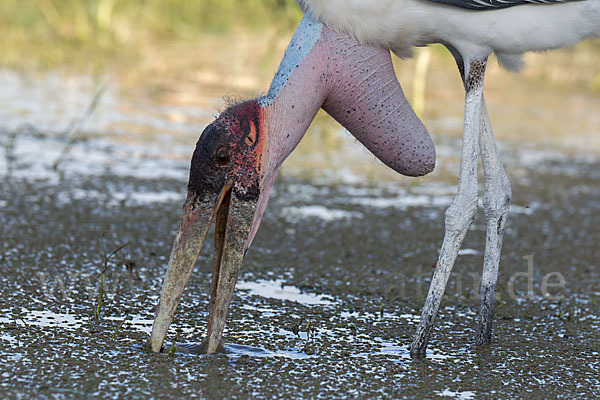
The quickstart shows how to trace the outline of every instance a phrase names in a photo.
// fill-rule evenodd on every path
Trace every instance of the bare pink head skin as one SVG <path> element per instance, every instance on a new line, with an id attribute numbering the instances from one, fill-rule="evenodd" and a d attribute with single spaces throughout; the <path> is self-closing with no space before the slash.
<path id="1" fill-rule="evenodd" d="M 298 28 L 287 50 L 267 95 L 234 106 L 224 112 L 206 128 L 199 140 L 192 160 L 187 200 L 184 206 L 184 214 L 173 247 L 151 335 L 146 347 L 153 352 L 159 352 L 211 222 L 216 222 L 214 269 L 207 335 L 202 344 L 190 349 L 204 353 L 223 351 L 221 340 L 229 305 L 244 256 L 257 231 L 276 177 L 281 165 L 302 139 L 318 110 L 322 108 L 341 124 L 380 160 L 398 173 L 409 176 L 421 176 L 433 171 L 435 164 L 435 149 L 429 134 L 410 106 L 396 78 L 389 51 L 361 44 L 352 37 L 334 32 L 307 13 Z"/>

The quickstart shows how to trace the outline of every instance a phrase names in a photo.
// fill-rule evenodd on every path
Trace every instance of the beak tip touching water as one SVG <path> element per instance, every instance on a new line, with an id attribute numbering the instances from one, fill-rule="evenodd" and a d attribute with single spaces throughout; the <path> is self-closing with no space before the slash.
<path id="1" fill-rule="evenodd" d="M 229 184 L 219 193 L 208 200 L 198 200 L 198 196 L 189 193 L 184 208 L 184 215 L 174 242 L 160 297 L 151 335 L 145 347 L 149 351 L 160 352 L 170 324 L 184 289 L 191 275 L 211 222 L 215 220 L 215 231 L 212 288 L 210 299 L 208 330 L 206 338 L 201 345 L 188 349 L 193 352 L 204 353 L 212 353 L 224 351 L 221 341 L 229 306 L 237 278 L 240 271 L 257 206 L 257 200 L 239 198 Z"/>

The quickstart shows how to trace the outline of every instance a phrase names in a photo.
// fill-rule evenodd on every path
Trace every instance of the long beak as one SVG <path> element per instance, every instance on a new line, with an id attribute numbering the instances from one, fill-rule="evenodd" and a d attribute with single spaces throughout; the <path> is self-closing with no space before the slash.
<path id="1" fill-rule="evenodd" d="M 212 199 L 200 201 L 193 195 L 189 193 L 184 208 L 184 215 L 174 242 L 150 338 L 146 344 L 146 349 L 159 353 L 186 284 L 190 277 L 211 222 L 215 218 L 215 250 L 213 262 L 213 274 L 207 337 L 197 351 L 211 354 L 222 350 L 221 339 L 229 306 L 238 275 L 241 268 L 247 242 L 256 210 L 257 200 L 240 200 L 228 184 L 219 194 Z"/>

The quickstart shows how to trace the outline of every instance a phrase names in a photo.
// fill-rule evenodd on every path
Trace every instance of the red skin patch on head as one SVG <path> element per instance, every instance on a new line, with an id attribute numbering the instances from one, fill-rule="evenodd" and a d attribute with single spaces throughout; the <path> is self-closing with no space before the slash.
<path id="1" fill-rule="evenodd" d="M 226 111 L 222 117 L 224 122 L 228 127 L 227 131 L 231 138 L 230 142 L 231 150 L 234 155 L 233 166 L 231 172 L 235 179 L 234 186 L 238 191 L 243 192 L 251 186 L 256 184 L 255 178 L 260 185 L 264 171 L 264 165 L 263 165 L 265 145 L 264 131 L 262 129 L 263 123 L 262 108 L 255 99 L 237 105 Z"/>
<path id="2" fill-rule="evenodd" d="M 250 100 L 236 105 L 226 110 L 210 125 L 206 129 L 199 140 L 192 161 L 189 188 L 200 194 L 210 192 L 220 191 L 227 181 L 232 181 L 234 190 L 237 196 L 242 199 L 258 198 L 264 174 L 264 165 L 266 142 L 263 132 L 263 109 L 256 100 Z"/>

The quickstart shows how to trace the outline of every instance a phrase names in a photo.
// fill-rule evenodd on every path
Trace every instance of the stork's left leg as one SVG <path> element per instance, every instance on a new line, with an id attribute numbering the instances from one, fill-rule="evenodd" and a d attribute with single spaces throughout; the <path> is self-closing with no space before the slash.
<path id="1" fill-rule="evenodd" d="M 483 199 L 483 205 L 486 217 L 487 231 L 486 244 L 480 294 L 481 298 L 481 307 L 476 341 L 478 345 L 491 343 L 493 313 L 495 300 L 495 295 L 502 241 L 505 225 L 509 210 L 512 193 L 509 180 L 504 170 L 493 135 L 485 101 L 482 100 L 481 118 L 480 151 L 485 179 L 485 187 Z"/>
<path id="2" fill-rule="evenodd" d="M 475 216 L 477 208 L 477 182 L 479 138 L 481 126 L 481 110 L 483 95 L 483 83 L 487 59 L 473 60 L 463 64 L 461 59 L 463 69 L 462 73 L 466 78 L 464 82 L 466 95 L 465 104 L 465 116 L 461 158 L 457 194 L 453 202 L 446 212 L 445 234 L 437 265 L 428 293 L 417 330 L 410 348 L 411 355 L 415 357 L 421 357 L 425 355 L 430 333 L 450 275 L 463 240 Z"/>

